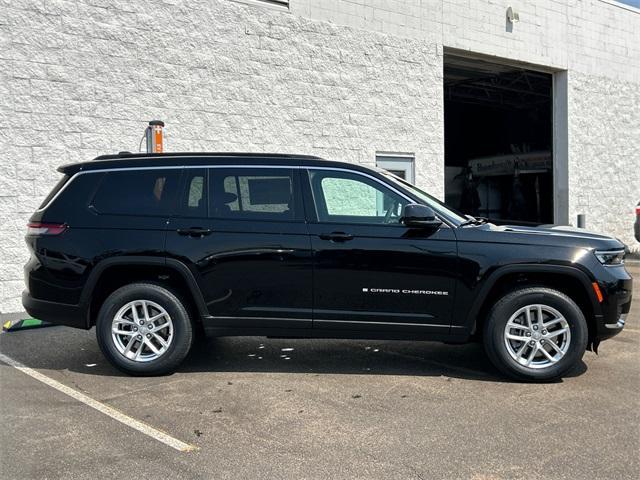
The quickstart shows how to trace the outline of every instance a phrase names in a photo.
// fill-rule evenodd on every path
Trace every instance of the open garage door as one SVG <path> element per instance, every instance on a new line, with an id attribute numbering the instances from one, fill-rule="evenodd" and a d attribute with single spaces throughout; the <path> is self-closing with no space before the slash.
<path id="1" fill-rule="evenodd" d="M 445 197 L 447 203 L 465 213 L 487 218 L 496 223 L 540 224 L 553 222 L 553 175 L 552 74 L 445 53 L 444 62 L 445 166 Z"/>

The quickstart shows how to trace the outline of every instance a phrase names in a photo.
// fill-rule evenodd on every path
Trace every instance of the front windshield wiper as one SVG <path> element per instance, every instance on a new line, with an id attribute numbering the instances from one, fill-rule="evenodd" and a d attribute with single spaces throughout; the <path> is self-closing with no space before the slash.
<path id="1" fill-rule="evenodd" d="M 486 218 L 482 217 L 474 217 L 470 215 L 464 215 L 467 219 L 458 226 L 462 227 L 468 225 L 479 225 L 487 223 L 488 221 Z"/>

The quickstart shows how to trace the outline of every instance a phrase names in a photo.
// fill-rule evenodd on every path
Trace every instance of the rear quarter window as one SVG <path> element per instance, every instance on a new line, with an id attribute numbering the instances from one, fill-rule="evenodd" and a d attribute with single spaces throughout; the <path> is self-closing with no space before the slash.
<path id="1" fill-rule="evenodd" d="M 101 181 L 90 205 L 100 214 L 150 216 L 165 216 L 170 214 L 173 208 L 179 180 L 180 171 L 176 169 L 158 170 L 126 170 L 114 172 L 108 172 Z"/>
<path id="2" fill-rule="evenodd" d="M 68 182 L 70 178 L 68 175 L 64 175 L 45 198 L 41 204 L 40 203 L 39 209 L 42 209 L 48 205 L 51 201 L 61 190 L 64 186 Z"/>

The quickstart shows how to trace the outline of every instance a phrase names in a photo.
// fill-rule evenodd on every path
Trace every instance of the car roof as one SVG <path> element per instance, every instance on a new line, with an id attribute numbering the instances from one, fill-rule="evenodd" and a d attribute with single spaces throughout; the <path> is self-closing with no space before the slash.
<path id="1" fill-rule="evenodd" d="M 72 175 L 80 171 L 150 167 L 200 166 L 219 165 L 271 165 L 294 166 L 322 166 L 341 167 L 362 170 L 366 169 L 350 163 L 327 160 L 317 156 L 292 154 L 270 153 L 207 152 L 191 152 L 137 153 L 122 152 L 114 155 L 102 155 L 95 158 L 91 161 L 63 165 L 57 170 L 68 175 Z"/>

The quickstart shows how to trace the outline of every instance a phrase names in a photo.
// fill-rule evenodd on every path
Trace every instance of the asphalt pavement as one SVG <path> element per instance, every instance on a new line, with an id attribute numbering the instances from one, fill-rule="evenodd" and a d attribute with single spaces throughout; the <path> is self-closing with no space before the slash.
<path id="1" fill-rule="evenodd" d="M 32 376 L 0 360 L 0 479 L 168 478 L 237 479 L 462 479 L 485 480 L 510 479 L 637 479 L 640 469 L 640 281 L 635 281 L 634 302 L 624 333 L 602 344 L 598 355 L 587 351 L 580 366 L 562 381 L 549 384 L 521 384 L 506 380 L 491 366 L 480 345 L 446 345 L 428 342 L 269 339 L 260 337 L 210 339 L 199 344 L 176 374 L 154 378 L 134 378 L 120 374 L 104 360 L 95 342 L 95 332 L 56 327 L 0 334 L 0 354 L 36 371 Z M 131 419 L 195 447 L 193 451 L 179 451 L 33 377 L 39 375 L 116 410 Z M 634 264 L 628 269 L 640 280 L 640 266 Z"/>

